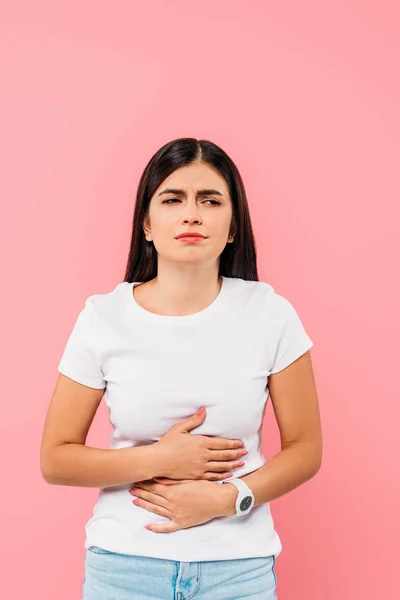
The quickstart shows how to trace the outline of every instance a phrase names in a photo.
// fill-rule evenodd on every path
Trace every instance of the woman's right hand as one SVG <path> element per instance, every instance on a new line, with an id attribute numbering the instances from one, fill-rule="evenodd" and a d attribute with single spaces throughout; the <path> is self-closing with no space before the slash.
<path id="1" fill-rule="evenodd" d="M 212 481 L 225 479 L 231 475 L 230 470 L 241 466 L 245 463 L 239 459 L 246 453 L 243 449 L 243 442 L 238 440 L 189 434 L 189 431 L 197 427 L 203 422 L 207 411 L 204 407 L 202 413 L 196 413 L 184 421 L 173 426 L 160 440 L 155 443 L 160 457 L 160 476 L 172 479 L 200 479 Z"/>

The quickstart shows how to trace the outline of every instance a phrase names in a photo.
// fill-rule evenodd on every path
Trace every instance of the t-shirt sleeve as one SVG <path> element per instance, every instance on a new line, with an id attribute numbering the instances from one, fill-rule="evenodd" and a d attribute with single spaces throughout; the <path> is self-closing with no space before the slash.
<path id="1" fill-rule="evenodd" d="M 104 389 L 106 386 L 101 365 L 100 351 L 99 346 L 99 330 L 97 324 L 95 309 L 92 301 L 92 297 L 85 299 L 85 305 L 78 316 L 68 339 L 58 366 L 58 371 L 69 378 L 74 380 L 86 386 L 98 389 Z"/>
<path id="2" fill-rule="evenodd" d="M 277 373 L 288 366 L 313 346 L 313 342 L 307 333 L 297 312 L 291 302 L 281 295 L 274 293 L 274 319 L 272 353 L 272 365 L 269 370 L 271 374 Z"/>

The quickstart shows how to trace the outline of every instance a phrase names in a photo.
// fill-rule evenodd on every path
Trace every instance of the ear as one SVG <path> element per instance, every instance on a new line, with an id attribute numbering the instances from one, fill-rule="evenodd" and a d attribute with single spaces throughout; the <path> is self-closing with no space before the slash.
<path id="1" fill-rule="evenodd" d="M 143 225 L 142 225 L 145 237 L 151 234 L 151 230 L 148 215 L 147 216 L 146 214 L 143 220 Z"/>
<path id="2" fill-rule="evenodd" d="M 235 237 L 237 232 L 237 228 L 236 219 L 233 217 L 231 221 L 231 223 L 229 231 L 229 235 Z"/>
<path id="3" fill-rule="evenodd" d="M 229 240 L 230 238 L 231 242 L 233 242 L 236 234 L 236 230 L 235 229 L 231 229 L 229 233 Z"/>

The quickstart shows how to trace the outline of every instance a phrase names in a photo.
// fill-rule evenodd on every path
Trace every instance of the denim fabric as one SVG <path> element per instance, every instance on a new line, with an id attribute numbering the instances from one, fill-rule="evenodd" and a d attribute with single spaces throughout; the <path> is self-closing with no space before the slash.
<path id="1" fill-rule="evenodd" d="M 276 593 L 275 556 L 260 557 L 229 560 L 190 562 L 184 562 L 134 555 L 120 554 L 92 546 L 86 550 L 84 579 L 82 600 L 248 600 L 278 600 Z"/>

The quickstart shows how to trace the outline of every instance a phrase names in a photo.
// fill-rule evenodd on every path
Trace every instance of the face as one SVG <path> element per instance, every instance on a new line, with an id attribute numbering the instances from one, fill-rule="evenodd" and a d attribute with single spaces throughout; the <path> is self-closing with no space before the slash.
<path id="1" fill-rule="evenodd" d="M 225 246 L 233 241 L 233 236 L 228 240 L 231 231 L 232 205 L 226 182 L 216 171 L 206 164 L 199 162 L 178 169 L 165 179 L 151 198 L 148 216 L 144 223 L 144 230 L 147 240 L 152 240 L 158 254 L 158 260 L 192 263 L 203 263 L 217 261 Z M 179 240 L 175 237 L 188 231 L 205 235 L 198 241 Z"/>

